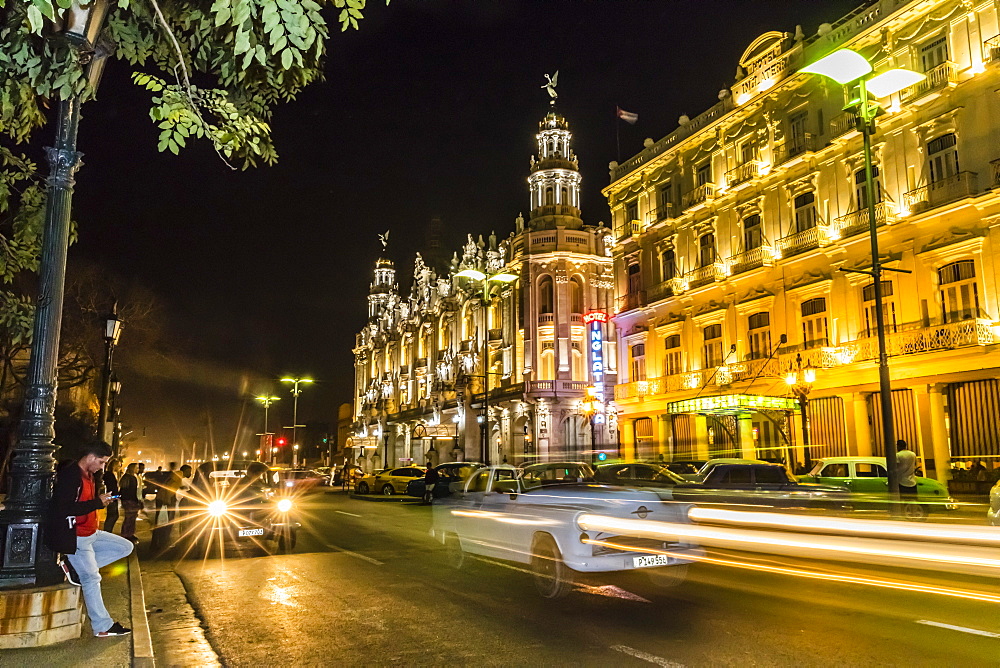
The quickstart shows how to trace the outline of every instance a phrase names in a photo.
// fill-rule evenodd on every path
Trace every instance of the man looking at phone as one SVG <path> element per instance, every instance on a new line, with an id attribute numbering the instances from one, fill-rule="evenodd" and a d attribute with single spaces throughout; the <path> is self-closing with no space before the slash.
<path id="1" fill-rule="evenodd" d="M 83 446 L 80 459 L 61 467 L 57 473 L 49 511 L 48 526 L 45 533 L 48 546 L 54 551 L 64 555 L 80 580 L 75 579 L 71 570 L 64 561 L 59 561 L 70 583 L 81 586 L 95 637 L 106 637 L 126 635 L 132 631 L 112 619 L 105 606 L 100 585 L 101 581 L 100 568 L 129 555 L 133 548 L 132 541 L 98 529 L 97 510 L 107 506 L 114 497 L 110 494 L 96 495 L 95 474 L 103 469 L 112 454 L 110 446 L 102 441 L 95 441 Z"/>

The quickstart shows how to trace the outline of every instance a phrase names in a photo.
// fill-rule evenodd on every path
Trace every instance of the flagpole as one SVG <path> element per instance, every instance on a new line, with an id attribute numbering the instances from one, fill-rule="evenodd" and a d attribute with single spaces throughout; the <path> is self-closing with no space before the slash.
<path id="1" fill-rule="evenodd" d="M 616 160 L 620 163 L 621 159 L 620 144 L 620 126 L 621 118 L 617 111 L 616 107 Z"/>

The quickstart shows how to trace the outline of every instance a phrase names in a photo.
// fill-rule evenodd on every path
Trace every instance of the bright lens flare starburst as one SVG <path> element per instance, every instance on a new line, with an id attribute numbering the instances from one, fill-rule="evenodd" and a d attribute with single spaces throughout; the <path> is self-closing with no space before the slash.
<path id="1" fill-rule="evenodd" d="M 210 515 L 214 517 L 221 517 L 228 513 L 228 507 L 225 501 L 221 500 L 214 500 L 208 504 L 207 510 Z"/>
<path id="2" fill-rule="evenodd" d="M 292 499 L 284 498 L 277 501 L 277 509 L 281 512 L 287 512 L 291 510 L 293 506 Z"/>

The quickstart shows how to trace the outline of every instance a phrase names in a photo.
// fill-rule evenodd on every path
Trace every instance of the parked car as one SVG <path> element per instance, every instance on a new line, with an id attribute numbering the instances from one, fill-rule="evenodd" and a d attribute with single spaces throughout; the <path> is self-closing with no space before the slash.
<path id="1" fill-rule="evenodd" d="M 757 463 L 720 463 L 710 468 L 702 480 L 675 485 L 672 490 L 673 499 L 695 503 L 707 503 L 765 505 L 780 507 L 833 508 L 847 508 L 849 493 L 843 487 L 799 482 L 780 464 L 761 462 Z"/>
<path id="2" fill-rule="evenodd" d="M 830 457 L 817 460 L 810 473 L 799 477 L 800 481 L 840 486 L 852 492 L 852 502 L 856 507 L 880 509 L 888 508 L 888 482 L 885 457 Z M 929 512 L 950 510 L 956 507 L 945 485 L 935 480 L 924 477 L 917 477 L 917 500 L 901 499 L 903 515 L 911 519 L 924 519 Z"/>
<path id="3" fill-rule="evenodd" d="M 684 479 L 691 481 L 699 481 L 705 478 L 712 469 L 717 466 L 723 464 L 762 464 L 767 463 L 762 460 L 741 458 L 718 458 L 711 459 L 703 463 L 696 473 L 692 474 L 681 474 Z"/>
<path id="4" fill-rule="evenodd" d="M 667 466 L 637 462 L 632 463 L 604 464 L 595 466 L 595 480 L 600 483 L 621 486 L 646 487 L 669 487 L 687 482 L 682 477 L 670 470 Z"/>
<path id="5" fill-rule="evenodd" d="M 551 462 L 531 464 L 522 468 L 522 475 L 528 485 L 538 484 L 543 485 L 570 483 L 595 482 L 595 473 L 593 467 L 589 464 L 582 462 L 566 462 Z"/>
<path id="6" fill-rule="evenodd" d="M 706 463 L 706 460 L 676 460 L 678 461 L 666 462 L 662 464 L 675 474 L 696 474 L 701 467 Z"/>
<path id="7" fill-rule="evenodd" d="M 592 529 L 584 530 L 577 522 L 583 513 L 628 520 L 647 519 L 673 523 L 688 523 L 688 504 L 668 503 L 669 493 L 647 490 L 625 489 L 589 483 L 569 483 L 558 477 L 522 475 L 517 468 L 507 465 L 496 465 L 475 470 L 458 492 L 434 506 L 432 534 L 445 546 L 450 564 L 460 568 L 467 553 L 527 564 L 538 592 L 545 598 L 558 598 L 568 593 L 580 573 L 617 573 L 648 569 L 652 581 L 662 586 L 673 586 L 685 580 L 687 563 L 701 554 L 700 549 L 689 542 L 637 537 L 620 532 L 608 533 Z"/>
<path id="8" fill-rule="evenodd" d="M 370 492 L 377 492 L 386 496 L 405 493 L 408 483 L 417 478 L 422 478 L 425 473 L 425 469 L 421 467 L 402 467 L 394 469 L 383 470 L 364 477 L 356 484 L 355 491 L 359 494 L 366 494 Z"/>
<path id="9" fill-rule="evenodd" d="M 1000 526 L 1000 481 L 998 481 L 990 491 L 990 503 L 987 512 L 987 517 L 991 525 L 996 526 Z"/>
<path id="10" fill-rule="evenodd" d="M 271 475 L 274 488 L 283 488 L 287 491 L 304 492 L 323 484 L 325 479 L 322 473 L 308 469 L 273 469 Z"/>
<path id="11" fill-rule="evenodd" d="M 433 492 L 434 498 L 443 498 L 451 494 L 453 485 L 462 483 L 476 470 L 485 465 L 478 462 L 450 462 L 440 464 L 435 467 L 439 477 Z M 425 491 L 425 478 L 416 478 L 407 483 L 406 495 L 423 498 Z"/>

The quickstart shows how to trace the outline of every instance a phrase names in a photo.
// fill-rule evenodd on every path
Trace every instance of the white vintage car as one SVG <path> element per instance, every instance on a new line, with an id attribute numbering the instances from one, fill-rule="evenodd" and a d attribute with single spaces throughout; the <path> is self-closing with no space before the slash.
<path id="1" fill-rule="evenodd" d="M 446 547 L 451 564 L 460 569 L 466 553 L 528 564 L 540 595 L 557 599 L 570 591 L 576 573 L 606 573 L 648 569 L 653 583 L 662 586 L 673 586 L 685 580 L 687 564 L 702 553 L 699 548 L 681 539 L 674 541 L 583 530 L 577 521 L 584 513 L 620 519 L 640 519 L 687 524 L 689 504 L 671 502 L 669 490 L 632 489 L 595 484 L 522 477 L 520 469 L 506 465 L 495 465 L 478 470 L 449 499 L 434 505 L 432 534 Z"/>

